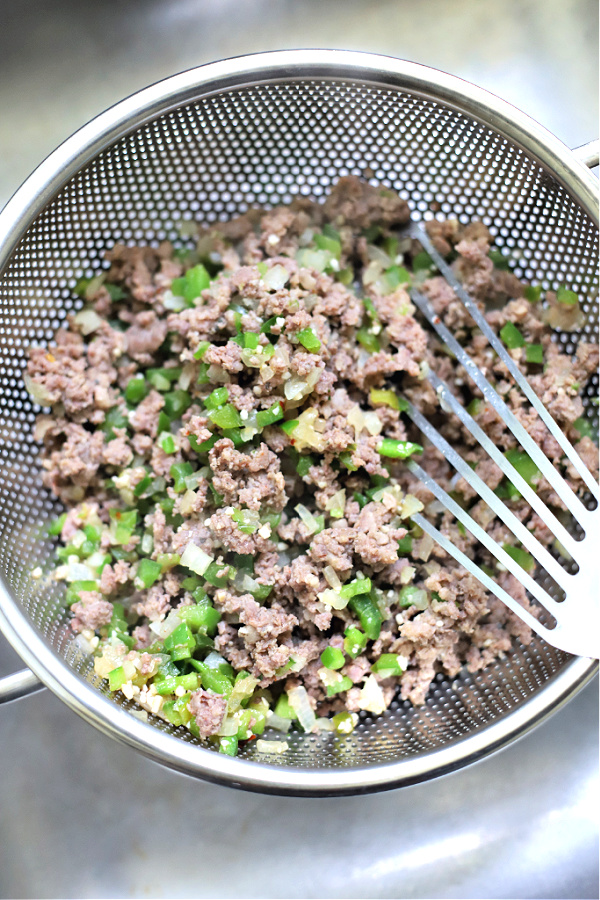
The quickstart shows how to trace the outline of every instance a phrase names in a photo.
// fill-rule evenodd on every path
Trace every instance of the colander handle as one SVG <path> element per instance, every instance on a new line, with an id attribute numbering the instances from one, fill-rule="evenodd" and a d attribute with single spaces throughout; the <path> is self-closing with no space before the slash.
<path id="1" fill-rule="evenodd" d="M 28 669 L 23 669 L 0 679 L 0 704 L 9 702 L 20 699 L 28 695 L 41 690 L 45 687 L 34 674 Z"/>
<path id="2" fill-rule="evenodd" d="M 572 151 L 579 161 L 581 162 L 589 168 L 593 168 L 599 165 L 600 144 L 600 140 L 594 140 L 575 148 Z"/>

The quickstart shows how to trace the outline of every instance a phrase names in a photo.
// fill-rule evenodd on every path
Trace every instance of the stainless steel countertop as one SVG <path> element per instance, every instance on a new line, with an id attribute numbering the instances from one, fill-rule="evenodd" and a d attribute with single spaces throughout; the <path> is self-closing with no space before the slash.
<path id="1" fill-rule="evenodd" d="M 262 797 L 195 782 L 161 769 L 96 732 L 46 691 L 0 710 L 0 897 L 216 897 L 593 898 L 598 896 L 598 690 L 597 681 L 541 726 L 508 749 L 472 767 L 430 783 L 378 795 L 330 800 Z M 598 13 L 596 0 L 350 0 L 228 0 L 22 0 L 3 9 L 0 36 L 0 207 L 43 157 L 89 118 L 133 91 L 170 74 L 214 59 L 262 50 L 317 46 L 369 50 L 426 63 L 473 81 L 519 106 L 573 147 L 598 135 Z M 0 675 L 18 668 L 18 658 L 0 638 Z M 164 863 L 171 852 L 175 865 Z"/>

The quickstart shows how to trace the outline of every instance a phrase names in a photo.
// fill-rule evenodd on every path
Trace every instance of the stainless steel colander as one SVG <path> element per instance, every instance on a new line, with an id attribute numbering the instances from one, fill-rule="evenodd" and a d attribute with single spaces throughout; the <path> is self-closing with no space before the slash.
<path id="1" fill-rule="evenodd" d="M 0 627 L 31 670 L 0 681 L 0 696 L 17 697 L 37 687 L 37 677 L 88 722 L 157 761 L 189 775 L 257 791 L 308 795 L 364 792 L 426 780 L 480 758 L 521 735 L 572 696 L 595 672 L 596 664 L 560 652 L 537 639 L 479 674 L 437 680 L 422 709 L 396 701 L 383 717 L 365 717 L 352 735 L 292 735 L 284 756 L 261 756 L 251 744 L 234 760 L 199 745 L 189 733 L 157 720 L 145 724 L 105 691 L 69 630 L 58 585 L 49 578 L 53 551 L 42 525 L 59 510 L 41 485 L 32 428 L 37 411 L 20 380 L 29 344 L 48 341 L 77 303 L 71 290 L 78 278 L 104 265 L 104 251 L 116 242 L 155 244 L 166 238 L 182 246 L 180 221 L 215 222 L 257 206 L 286 203 L 299 193 L 319 200 L 342 175 L 357 174 L 395 189 L 408 200 L 416 220 L 439 216 L 483 219 L 500 247 L 507 247 L 518 260 L 517 275 L 550 288 L 566 283 L 585 297 L 586 323 L 580 332 L 556 335 L 569 353 L 575 351 L 579 337 L 597 332 L 597 284 L 598 234 L 597 183 L 580 158 L 525 115 L 478 88 L 431 69 L 382 57 L 342 51 L 285 51 L 220 62 L 177 75 L 126 99 L 88 124 L 52 154 L 23 185 L 0 216 Z M 40 579 L 30 577 L 36 566 L 44 573 Z M 589 385 L 588 404 L 598 387 Z"/>

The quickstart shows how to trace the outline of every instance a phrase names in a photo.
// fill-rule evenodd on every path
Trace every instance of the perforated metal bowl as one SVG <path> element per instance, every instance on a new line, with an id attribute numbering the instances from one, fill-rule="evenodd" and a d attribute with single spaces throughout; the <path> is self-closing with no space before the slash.
<path id="1" fill-rule="evenodd" d="M 0 216 L 0 627 L 32 672 L 91 724 L 159 762 L 187 774 L 251 790 L 313 795 L 370 791 L 424 780 L 474 761 L 517 738 L 574 694 L 596 671 L 593 662 L 568 656 L 537 640 L 476 675 L 436 680 L 426 705 L 418 710 L 398 701 L 380 718 L 364 717 L 353 735 L 291 736 L 284 756 L 261 756 L 251 744 L 234 760 L 199 745 L 189 734 L 158 720 L 145 724 L 105 691 L 69 631 L 58 585 L 46 577 L 52 566 L 51 544 L 43 536 L 43 524 L 58 510 L 41 484 L 32 428 L 37 410 L 20 380 L 29 344 L 47 341 L 76 304 L 71 290 L 78 278 L 104 265 L 103 252 L 115 242 L 155 244 L 166 238 L 181 246 L 180 220 L 218 221 L 257 205 L 288 203 L 296 193 L 321 199 L 342 174 L 358 174 L 398 190 L 408 201 L 417 220 L 437 216 L 479 217 L 489 226 L 499 246 L 509 247 L 520 260 L 517 274 L 550 288 L 566 282 L 586 297 L 584 335 L 597 330 L 596 302 L 598 216 L 595 180 L 573 153 L 525 115 L 485 92 L 434 70 L 382 57 L 337 51 L 291 51 L 264 54 L 213 64 L 170 78 L 129 98 L 95 119 L 54 152 L 18 191 Z M 16 675 L 3 688 L 5 696 L 30 690 L 36 678 Z M 569 353 L 575 350 L 580 333 L 558 335 Z M 30 572 L 39 565 L 46 575 L 35 581 Z"/>

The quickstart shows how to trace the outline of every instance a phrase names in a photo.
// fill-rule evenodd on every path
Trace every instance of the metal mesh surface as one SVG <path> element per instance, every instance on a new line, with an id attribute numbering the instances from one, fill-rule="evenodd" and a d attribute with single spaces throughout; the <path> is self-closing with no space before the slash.
<path id="1" fill-rule="evenodd" d="M 80 653 L 67 626 L 59 587 L 49 579 L 52 544 L 42 536 L 42 526 L 58 509 L 39 483 L 38 449 L 31 436 L 37 408 L 26 394 L 21 378 L 29 344 L 49 342 L 68 312 L 80 304 L 71 291 L 77 280 L 106 265 L 103 253 L 116 242 L 156 244 L 165 238 L 185 247 L 179 226 L 183 219 L 210 224 L 254 207 L 287 203 L 297 194 L 321 199 L 341 175 L 355 174 L 397 190 L 408 201 L 415 219 L 456 216 L 464 222 L 477 217 L 489 226 L 498 246 L 509 248 L 518 261 L 517 275 L 550 288 L 566 283 L 584 296 L 585 335 L 597 330 L 596 295 L 597 232 L 593 224 L 554 179 L 522 151 L 485 126 L 443 105 L 392 89 L 341 80 L 309 80 L 238 88 L 183 106 L 143 126 L 102 152 L 60 191 L 21 239 L 0 282 L 0 567 L 14 597 L 45 641 L 83 678 L 95 682 L 90 660 Z M 364 717 L 353 735 L 289 736 L 290 749 L 284 756 L 263 758 L 273 764 L 316 768 L 378 765 L 442 747 L 499 719 L 539 691 L 550 677 L 569 664 L 570 658 L 537 638 L 529 648 L 521 648 L 481 673 L 450 680 L 438 677 L 423 709 L 396 702 L 381 718 Z M 575 350 L 580 333 L 556 335 L 570 353 Z M 38 565 L 46 574 L 36 582 L 29 573 Z M 178 732 L 163 722 L 155 721 L 156 728 Z M 252 745 L 241 754 L 258 759 Z M 181 739 L 194 742 L 186 731 Z"/>

